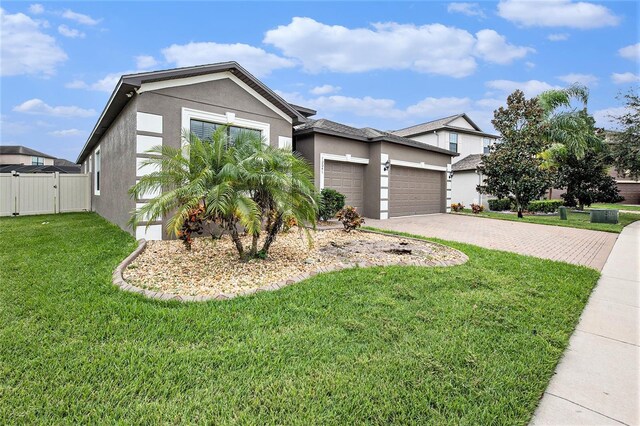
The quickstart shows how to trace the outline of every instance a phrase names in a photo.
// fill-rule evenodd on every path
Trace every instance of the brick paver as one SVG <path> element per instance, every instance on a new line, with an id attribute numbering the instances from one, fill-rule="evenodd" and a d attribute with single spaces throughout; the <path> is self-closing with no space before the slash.
<path id="1" fill-rule="evenodd" d="M 367 219 L 366 225 L 378 228 L 406 232 L 419 235 L 472 244 L 488 248 L 508 251 L 548 259 L 589 266 L 601 271 L 619 234 L 581 229 L 517 222 L 450 214 L 414 216 L 381 220 Z"/>

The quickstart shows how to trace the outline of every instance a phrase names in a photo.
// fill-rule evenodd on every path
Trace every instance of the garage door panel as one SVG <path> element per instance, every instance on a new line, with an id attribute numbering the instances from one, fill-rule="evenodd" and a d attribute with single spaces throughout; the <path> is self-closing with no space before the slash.
<path id="1" fill-rule="evenodd" d="M 442 211 L 442 200 L 445 195 L 443 190 L 444 174 L 443 172 L 396 166 L 391 168 L 389 184 L 390 184 L 389 197 L 389 215 L 392 217 L 420 214 L 438 213 Z"/>
<path id="2" fill-rule="evenodd" d="M 324 166 L 324 186 L 335 190 L 345 195 L 345 204 L 354 206 L 362 213 L 364 202 L 363 196 L 364 192 L 364 165 L 332 161 L 326 160 Z"/>

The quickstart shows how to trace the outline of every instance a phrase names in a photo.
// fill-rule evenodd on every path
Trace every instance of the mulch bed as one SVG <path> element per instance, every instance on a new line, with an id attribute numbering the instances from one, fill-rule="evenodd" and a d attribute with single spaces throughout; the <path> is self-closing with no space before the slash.
<path id="1" fill-rule="evenodd" d="M 224 294 L 230 297 L 240 294 L 245 294 L 276 284 L 271 289 L 281 287 L 277 283 L 292 284 L 292 277 L 296 281 L 319 272 L 357 266 L 385 266 L 395 264 L 410 264 L 424 266 L 447 266 L 461 264 L 467 261 L 466 255 L 452 248 L 424 241 L 357 231 L 347 233 L 341 230 L 328 230 L 311 233 L 311 241 L 304 232 L 291 231 L 278 236 L 265 260 L 255 259 L 245 262 L 240 261 L 230 238 L 226 236 L 219 240 L 196 238 L 191 251 L 187 251 L 181 241 L 150 241 L 144 251 L 124 270 L 123 277 L 130 285 L 160 293 L 190 296 L 211 296 Z M 251 240 L 247 237 L 244 242 L 247 247 Z"/>

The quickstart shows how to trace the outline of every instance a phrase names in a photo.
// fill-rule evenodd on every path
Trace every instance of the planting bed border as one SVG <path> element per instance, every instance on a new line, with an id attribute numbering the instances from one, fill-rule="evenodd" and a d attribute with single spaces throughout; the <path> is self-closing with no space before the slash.
<path id="1" fill-rule="evenodd" d="M 227 300 L 239 296 L 245 296 L 260 292 L 276 290 L 299 282 L 321 273 L 331 272 L 358 267 L 362 268 L 380 266 L 416 266 L 431 267 L 435 266 L 425 261 L 415 260 L 396 262 L 389 262 L 381 265 L 367 262 L 358 262 L 327 266 L 322 266 L 312 271 L 303 273 L 275 283 L 235 293 L 226 293 L 222 292 L 217 294 L 193 296 L 170 293 L 158 292 L 129 284 L 123 277 L 123 272 L 146 248 L 147 243 L 146 239 L 140 239 L 136 249 L 116 267 L 112 277 L 113 284 L 125 291 L 139 294 L 152 299 L 169 301 L 170 300 L 184 302 L 198 302 L 214 300 Z M 462 265 L 468 261 L 467 255 L 454 248 L 437 243 L 416 238 L 401 236 L 368 230 L 358 230 L 362 232 L 383 235 L 400 239 L 407 239 L 440 246 L 456 251 L 461 254 L 462 261 L 439 261 L 439 267 Z"/>

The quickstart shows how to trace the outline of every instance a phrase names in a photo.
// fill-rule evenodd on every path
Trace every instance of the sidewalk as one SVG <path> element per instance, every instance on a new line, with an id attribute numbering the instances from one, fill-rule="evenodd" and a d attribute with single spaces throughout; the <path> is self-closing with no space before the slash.
<path id="1" fill-rule="evenodd" d="M 602 271 L 602 275 L 588 302 L 578 325 L 532 420 L 531 425 L 640 425 L 640 222 L 635 222 L 624 229 L 615 244 Z"/>

